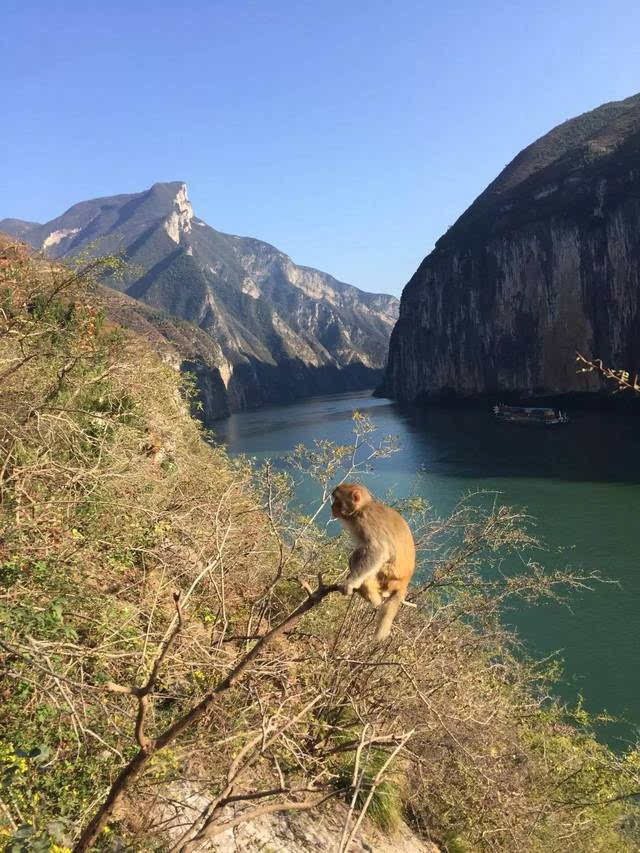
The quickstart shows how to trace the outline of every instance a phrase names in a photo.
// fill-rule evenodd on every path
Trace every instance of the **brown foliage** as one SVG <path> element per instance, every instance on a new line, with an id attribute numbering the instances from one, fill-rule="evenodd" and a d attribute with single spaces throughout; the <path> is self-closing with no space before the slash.
<path id="1" fill-rule="evenodd" d="M 325 535 L 318 523 L 333 484 L 395 449 L 391 441 L 374 442 L 374 427 L 358 415 L 353 447 L 296 448 L 290 463 L 320 483 L 317 512 L 302 517 L 291 504 L 292 480 L 270 463 L 260 470 L 209 443 L 187 411 L 177 375 L 138 338 L 106 324 L 91 295 L 104 261 L 88 261 L 77 270 L 47 267 L 19 246 L 4 246 L 0 302 L 0 560 L 3 586 L 0 601 L 3 747 L 14 779 L 9 794 L 3 793 L 6 838 L 24 822 L 42 839 L 53 831 L 47 822 L 64 816 L 65 841 L 86 850 L 105 820 L 135 850 L 168 838 L 174 850 L 185 850 L 239 822 L 269 811 L 318 807 L 330 797 L 344 797 L 351 807 L 342 842 L 346 850 L 363 807 L 388 827 L 403 812 L 426 835 L 452 850 L 632 850 L 630 797 L 638 788 L 638 756 L 614 757 L 550 698 L 545 670 L 522 657 L 500 621 L 501 609 L 515 597 L 556 597 L 595 579 L 546 571 L 533 559 L 539 551 L 522 514 L 482 495 L 468 496 L 448 519 L 437 518 L 416 498 L 396 504 L 411 522 L 421 558 L 421 571 L 387 643 L 371 643 L 373 614 L 365 605 L 328 594 L 346 569 L 349 545 Z M 49 750 L 47 773 L 37 773 L 10 756 L 44 741 Z M 185 805 L 196 792 L 207 802 L 196 813 Z M 329 581 L 315 590 L 308 583 L 321 569 Z"/>

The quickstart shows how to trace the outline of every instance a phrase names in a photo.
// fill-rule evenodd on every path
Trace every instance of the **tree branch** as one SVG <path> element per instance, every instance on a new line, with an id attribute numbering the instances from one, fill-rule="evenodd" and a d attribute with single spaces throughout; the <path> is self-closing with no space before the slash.
<path id="1" fill-rule="evenodd" d="M 218 695 L 234 686 L 246 673 L 251 664 L 259 657 L 262 651 L 289 628 L 298 622 L 302 616 L 322 602 L 327 595 L 340 589 L 338 584 L 324 585 L 320 576 L 317 590 L 307 594 L 307 598 L 281 622 L 259 640 L 252 648 L 220 682 L 197 704 L 175 722 L 155 739 L 145 739 L 138 753 L 121 771 L 113 783 L 105 800 L 85 827 L 73 849 L 74 853 L 84 853 L 92 847 L 128 786 L 142 773 L 152 756 L 172 742 L 185 730 L 196 724 L 201 717 L 215 704 Z M 166 645 L 160 654 L 164 660 L 167 650 Z M 306 806 L 311 809 L 313 804 Z"/>
<path id="2" fill-rule="evenodd" d="M 236 818 L 221 824 L 209 826 L 204 834 L 196 837 L 193 842 L 189 842 L 183 849 L 185 853 L 195 849 L 192 845 L 206 839 L 212 838 L 242 823 L 253 820 L 263 815 L 292 810 L 306 810 L 314 808 L 344 792 L 340 790 L 335 790 L 313 800 L 293 801 L 286 801 L 262 806 L 250 811 L 244 812 Z"/>

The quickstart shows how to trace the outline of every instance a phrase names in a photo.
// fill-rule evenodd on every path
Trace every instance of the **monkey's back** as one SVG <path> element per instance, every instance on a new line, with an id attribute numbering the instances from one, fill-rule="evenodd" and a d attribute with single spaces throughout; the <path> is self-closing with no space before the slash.
<path id="1" fill-rule="evenodd" d="M 411 577 L 415 568 L 415 546 L 411 529 L 402 515 L 392 508 L 377 501 L 372 501 L 362 511 L 363 528 L 367 530 L 371 539 L 387 546 L 391 552 L 389 560 L 384 569 L 389 578 L 407 583 Z"/>

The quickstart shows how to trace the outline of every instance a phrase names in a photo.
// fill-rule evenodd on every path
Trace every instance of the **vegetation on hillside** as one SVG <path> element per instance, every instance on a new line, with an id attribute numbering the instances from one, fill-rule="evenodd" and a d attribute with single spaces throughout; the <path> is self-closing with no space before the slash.
<path id="1" fill-rule="evenodd" d="M 528 661 L 501 624 L 501 610 L 516 598 L 558 597 L 591 579 L 545 571 L 531 556 L 541 552 L 521 513 L 483 495 L 467 496 L 448 519 L 437 518 L 417 497 L 398 503 L 413 525 L 421 556 L 420 576 L 388 642 L 372 645 L 372 612 L 362 603 L 344 600 L 331 586 L 345 568 L 349 542 L 327 536 L 318 520 L 331 485 L 397 449 L 357 416 L 353 446 L 337 447 L 324 441 L 292 452 L 289 476 L 269 464 L 259 469 L 204 441 L 203 429 L 188 415 L 189 386 L 142 339 L 104 320 L 92 282 L 108 259 L 76 270 L 45 265 L 16 243 L 0 246 L 0 826 L 0 837 L 9 851 L 80 849 L 93 818 L 104 815 L 94 849 L 164 850 L 189 851 L 235 824 L 275 810 L 320 809 L 332 798 L 348 804 L 340 851 L 348 850 L 363 809 L 389 832 L 401 817 L 448 851 L 632 851 L 640 839 L 635 799 L 640 788 L 640 757 L 635 750 L 619 757 L 595 740 L 583 711 L 565 709 L 549 696 L 555 667 Z M 318 513 L 300 515 L 293 502 L 293 478 L 302 474 L 318 483 Z M 115 790 L 114 809 L 103 809 Z"/>

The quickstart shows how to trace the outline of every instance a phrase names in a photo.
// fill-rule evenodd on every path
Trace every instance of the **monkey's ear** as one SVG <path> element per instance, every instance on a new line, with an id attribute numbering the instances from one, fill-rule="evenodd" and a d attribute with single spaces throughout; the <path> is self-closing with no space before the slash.
<path id="1" fill-rule="evenodd" d="M 354 489 L 351 493 L 351 497 L 353 502 L 357 504 L 361 501 L 362 497 L 362 492 L 358 489 Z"/>

